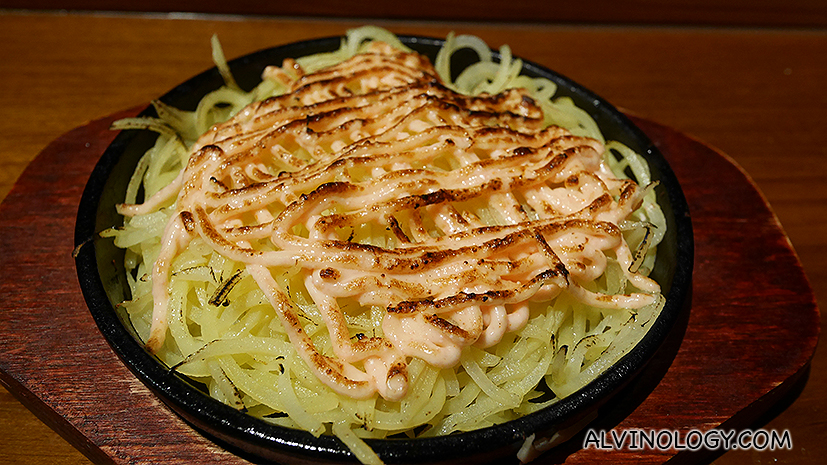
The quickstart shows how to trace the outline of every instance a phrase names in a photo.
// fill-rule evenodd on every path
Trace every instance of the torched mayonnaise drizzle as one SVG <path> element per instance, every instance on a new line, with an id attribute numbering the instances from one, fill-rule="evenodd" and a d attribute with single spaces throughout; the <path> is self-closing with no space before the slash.
<path id="1" fill-rule="evenodd" d="M 266 70 L 263 77 L 283 82 L 291 90 L 284 95 L 251 105 L 227 122 L 214 127 L 196 142 L 187 166 L 173 183 L 141 205 L 123 205 L 118 209 L 127 216 L 154 210 L 177 194 L 176 211 L 163 235 L 161 253 L 152 271 L 154 307 L 148 350 L 157 350 L 166 336 L 171 262 L 198 235 L 218 252 L 243 264 L 269 299 L 296 350 L 319 379 L 339 393 L 360 399 L 378 394 L 389 400 L 399 400 L 407 393 L 407 359 L 417 357 L 438 368 L 458 365 L 464 346 L 490 347 L 528 322 L 530 301 L 550 301 L 563 291 L 588 304 L 603 308 L 638 308 L 654 301 L 657 283 L 630 270 L 632 255 L 617 226 L 640 205 L 644 191 L 633 182 L 617 179 L 601 162 L 603 145 L 556 127 L 544 128 L 542 111 L 523 90 L 510 90 L 499 95 L 463 96 L 444 88 L 426 59 L 417 54 L 400 52 L 382 43 L 373 43 L 369 52 L 317 73 L 307 74 L 292 60 Z M 321 354 L 303 329 L 295 306 L 271 274 L 274 267 L 297 267 L 329 333 L 334 354 Z M 386 309 L 380 337 L 352 336 L 338 301 L 343 298 Z M 605 272 L 607 250 L 614 252 L 629 280 L 643 292 L 626 295 L 601 295 L 582 287 Z M 384 243 L 362 244 L 351 241 L 353 231 L 365 224 L 385 233 Z M 487 208 L 496 224 L 479 216 L 481 207 Z"/>

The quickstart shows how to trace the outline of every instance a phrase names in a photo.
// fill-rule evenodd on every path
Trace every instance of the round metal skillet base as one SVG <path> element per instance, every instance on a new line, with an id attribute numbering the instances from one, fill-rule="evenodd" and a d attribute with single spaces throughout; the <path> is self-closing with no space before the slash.
<path id="1" fill-rule="evenodd" d="M 657 193 L 668 222 L 667 237 L 659 248 L 658 260 L 652 275 L 661 285 L 667 298 L 666 306 L 645 337 L 633 350 L 589 385 L 546 409 L 501 425 L 437 438 L 368 440 L 371 446 L 386 463 L 478 462 L 482 457 L 489 459 L 514 452 L 530 434 L 547 435 L 595 415 L 598 409 L 640 372 L 661 346 L 680 317 L 690 288 L 693 253 L 693 239 L 686 201 L 673 173 L 659 152 L 631 121 L 602 99 L 568 79 L 533 63 L 524 62 L 523 74 L 549 78 L 559 85 L 558 95 L 569 96 L 592 115 L 608 139 L 617 140 L 644 155 L 651 167 L 653 179 L 659 181 Z M 168 405 L 199 430 L 245 453 L 267 460 L 282 462 L 330 462 L 353 461 L 352 455 L 335 437 L 324 435 L 317 438 L 306 432 L 275 426 L 242 413 L 211 398 L 189 380 L 172 372 L 140 346 L 125 311 L 115 306 L 126 295 L 122 250 L 116 248 L 110 240 L 97 240 L 94 247 L 83 247 L 75 260 L 85 299 L 103 335 L 127 366 Z M 78 212 L 75 235 L 76 242 L 121 222 L 113 206 L 123 201 L 126 184 L 140 157 L 153 143 L 155 136 L 147 131 L 125 131 L 118 135 L 99 161 L 85 189 Z M 278 64 L 285 58 L 335 50 L 340 45 L 340 38 L 325 38 L 268 49 L 231 61 L 230 66 L 241 87 L 251 89 L 259 80 L 265 65 Z M 201 96 L 223 84 L 218 72 L 214 68 L 180 85 L 161 98 L 166 103 L 185 109 L 193 109 Z M 443 41 L 431 38 L 404 36 L 402 42 L 433 59 Z M 474 60 L 473 56 L 462 57 L 458 60 Z"/>

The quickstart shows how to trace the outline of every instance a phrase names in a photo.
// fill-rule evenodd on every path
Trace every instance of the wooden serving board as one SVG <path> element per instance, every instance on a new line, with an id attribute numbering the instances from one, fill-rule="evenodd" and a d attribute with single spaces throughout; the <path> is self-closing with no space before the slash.
<path id="1" fill-rule="evenodd" d="M 690 311 L 662 352 L 647 368 L 642 377 L 603 410 L 595 428 L 689 431 L 693 429 L 746 428 L 804 380 L 819 335 L 819 316 L 814 297 L 799 262 L 778 221 L 750 179 L 728 157 L 672 129 L 638 118 L 633 119 L 665 154 L 683 186 L 690 207 L 695 233 L 695 267 Z M 134 109 L 80 126 L 54 141 L 30 164 L 0 208 L 0 370 L 0 381 L 32 411 L 94 461 L 102 463 L 241 464 L 249 461 L 220 447 L 191 428 L 165 406 L 127 370 L 101 336 L 81 296 L 72 255 L 75 216 L 81 193 L 95 163 L 115 134 L 107 129 L 112 120 L 137 113 Z M 581 449 L 582 435 L 539 459 L 536 463 L 662 463 L 670 459 L 693 461 L 709 456 L 681 451 Z"/>

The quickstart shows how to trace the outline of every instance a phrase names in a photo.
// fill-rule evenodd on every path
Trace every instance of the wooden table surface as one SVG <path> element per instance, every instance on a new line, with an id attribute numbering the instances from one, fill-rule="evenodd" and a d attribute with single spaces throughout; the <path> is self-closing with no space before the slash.
<path id="1" fill-rule="evenodd" d="M 824 141 L 827 130 L 827 92 L 824 85 L 827 74 L 827 33 L 824 29 L 562 25 L 371 21 L 397 32 L 442 36 L 452 30 L 478 35 L 492 45 L 510 44 L 515 53 L 567 75 L 625 110 L 684 132 L 728 154 L 750 175 L 773 208 L 799 256 L 821 308 L 827 308 L 827 145 Z M 366 21 L 322 19 L 103 14 L 51 12 L 0 11 L 0 198 L 4 197 L 30 161 L 53 139 L 85 122 L 148 102 L 188 78 L 211 66 L 209 37 L 217 32 L 229 58 L 262 48 L 302 39 L 339 34 Z M 818 347 L 804 388 L 772 409 L 755 427 L 791 431 L 793 450 L 767 451 L 730 451 L 717 458 L 716 463 L 820 463 L 827 454 L 827 348 Z M 0 463 L 81 464 L 90 461 L 28 411 L 8 392 L 0 389 Z"/>

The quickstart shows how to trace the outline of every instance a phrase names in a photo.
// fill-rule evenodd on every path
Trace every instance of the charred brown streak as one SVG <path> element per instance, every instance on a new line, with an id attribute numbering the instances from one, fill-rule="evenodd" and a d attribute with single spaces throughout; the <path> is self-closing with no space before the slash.
<path id="1" fill-rule="evenodd" d="M 329 280 L 338 280 L 340 277 L 340 273 L 336 270 L 332 268 L 326 268 L 319 271 L 319 274 L 322 279 Z"/>
<path id="2" fill-rule="evenodd" d="M 391 231 L 398 240 L 402 243 L 406 244 L 410 244 L 411 242 L 410 238 L 404 233 L 395 217 L 392 215 L 387 215 L 386 220 L 388 224 Z"/>
<path id="3" fill-rule="evenodd" d="M 405 196 L 401 198 L 376 204 L 369 207 L 372 211 L 394 211 L 411 210 L 431 205 L 463 201 L 478 197 L 488 191 L 500 191 L 503 184 L 501 180 L 495 179 L 479 186 L 462 189 L 442 189 L 426 194 Z M 322 231 L 327 231 L 332 227 L 344 227 L 358 221 L 359 214 L 353 215 L 336 214 L 327 216 L 318 220 L 315 226 Z M 402 231 L 398 223 L 392 216 L 388 216 L 389 225 L 394 233 L 402 242 L 410 243 L 410 239 Z M 339 191 L 331 189 L 331 193 Z"/>
<path id="4" fill-rule="evenodd" d="M 438 316 L 433 314 L 423 315 L 424 319 L 433 326 L 442 331 L 451 334 L 467 340 L 472 338 L 469 332 Z"/>
<path id="5" fill-rule="evenodd" d="M 195 221 L 193 216 L 191 212 L 187 211 L 181 211 L 180 216 L 185 229 L 188 232 L 193 232 L 195 229 Z"/>
<path id="6" fill-rule="evenodd" d="M 441 310 L 470 305 L 489 304 L 499 304 L 514 298 L 517 294 L 534 286 L 541 285 L 561 276 L 567 281 L 568 273 L 563 266 L 557 266 L 553 268 L 545 270 L 537 275 L 527 282 L 508 289 L 490 290 L 483 293 L 471 293 L 461 292 L 453 296 L 440 299 L 431 298 L 414 301 L 403 301 L 396 305 L 387 308 L 388 313 L 407 314 L 428 310 L 437 312 Z"/>

